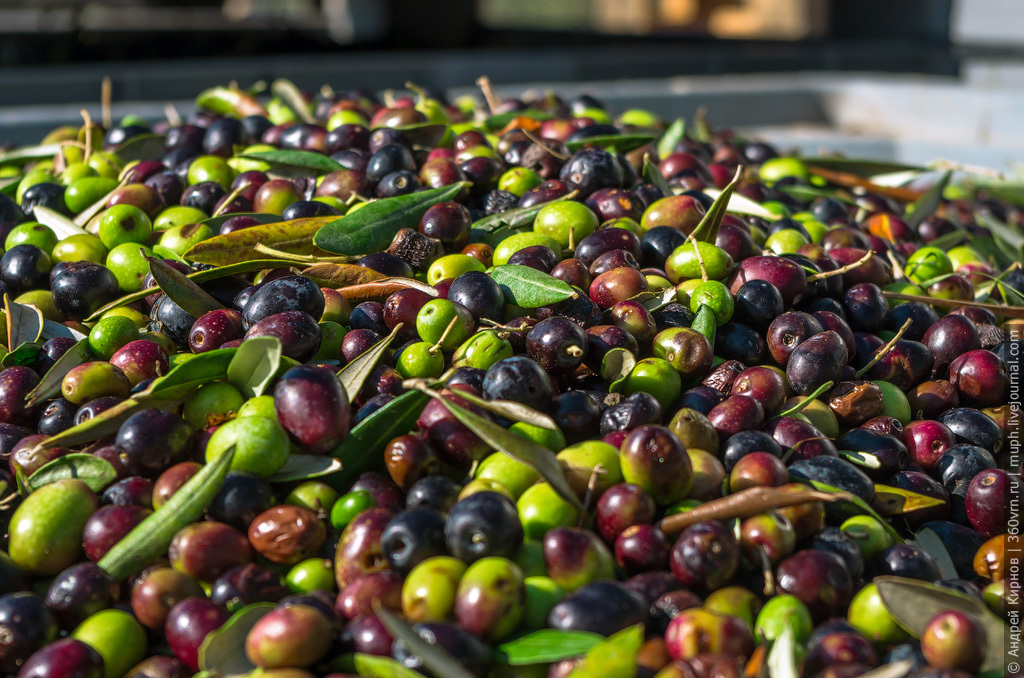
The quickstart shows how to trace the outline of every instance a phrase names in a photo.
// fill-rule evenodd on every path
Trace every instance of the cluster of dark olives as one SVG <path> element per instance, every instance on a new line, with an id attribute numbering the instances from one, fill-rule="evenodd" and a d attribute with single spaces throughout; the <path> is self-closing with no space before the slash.
<path id="1" fill-rule="evenodd" d="M 671 125 L 638 108 L 614 116 L 592 97 L 461 98 L 420 90 L 383 101 L 365 89 L 265 100 L 234 87 L 206 90 L 185 122 L 148 124 L 140 119 L 56 129 L 37 147 L 0 152 L 0 280 L 9 345 L 0 354 L 0 521 L 0 672 L 22 678 L 296 678 L 394 675 L 450 678 L 437 656 L 480 678 L 763 676 L 783 652 L 795 668 L 774 678 L 846 678 L 905 660 L 900 678 L 960 678 L 1002 667 L 1000 625 L 1021 617 L 1017 536 L 1008 526 L 1019 497 L 1019 377 L 1024 270 L 1005 244 L 1024 222 L 1019 206 L 954 183 L 924 192 L 854 180 L 725 129 Z M 895 606 L 886 586 L 945 594 L 932 611 Z M 332 246 L 332 228 L 365 245 Z M 639 628 L 632 647 L 604 639 Z"/>

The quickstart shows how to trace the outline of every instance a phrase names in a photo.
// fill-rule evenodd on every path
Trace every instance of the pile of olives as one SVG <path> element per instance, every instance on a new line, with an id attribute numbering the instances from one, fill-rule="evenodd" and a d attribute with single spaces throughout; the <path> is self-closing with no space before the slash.
<path id="1" fill-rule="evenodd" d="M 269 100 L 231 86 L 202 92 L 186 121 L 57 128 L 37 147 L 0 151 L 0 279 L 8 344 L 0 354 L 0 521 L 0 672 L 22 678 L 127 678 L 373 676 L 456 678 L 704 677 L 845 678 L 901 661 L 888 678 L 1021 674 L 1004 660 L 1000 630 L 1021 616 L 1017 537 L 1008 527 L 1019 500 L 1019 376 L 1024 276 L 1018 252 L 1024 212 L 1006 195 L 920 169 L 909 186 L 872 181 L 884 168 L 843 158 L 800 159 L 726 129 L 666 122 L 639 108 L 613 115 L 592 97 L 457 98 L 416 88 L 408 95 L 323 91 Z"/>

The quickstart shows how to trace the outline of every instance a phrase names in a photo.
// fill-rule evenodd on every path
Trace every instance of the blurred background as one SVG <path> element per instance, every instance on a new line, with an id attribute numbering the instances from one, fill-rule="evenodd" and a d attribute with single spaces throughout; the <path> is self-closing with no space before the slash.
<path id="1" fill-rule="evenodd" d="M 83 105 L 98 111 L 101 80 L 109 76 L 115 115 L 131 112 L 158 119 L 169 101 L 185 114 L 200 89 L 234 80 L 243 86 L 284 76 L 303 88 L 401 87 L 408 80 L 462 94 L 484 73 L 503 91 L 552 86 L 567 96 L 586 91 L 605 101 L 612 110 L 644 106 L 668 118 L 689 114 L 703 104 L 714 123 L 735 126 L 814 153 L 823 147 L 917 163 L 944 157 L 1011 170 L 1024 154 L 1024 127 L 1017 112 L 1024 103 L 1024 2 L 1017 0 L 309 0 L 0 0 L 0 143 L 31 143 L 56 125 L 76 121 Z"/>

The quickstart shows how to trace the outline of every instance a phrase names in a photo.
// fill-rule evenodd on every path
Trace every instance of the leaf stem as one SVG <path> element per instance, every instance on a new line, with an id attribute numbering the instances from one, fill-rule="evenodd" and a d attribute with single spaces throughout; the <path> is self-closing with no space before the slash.
<path id="1" fill-rule="evenodd" d="M 489 109 L 492 115 L 496 113 L 501 104 L 501 99 L 496 95 L 491 82 L 488 76 L 484 75 L 478 78 L 476 83 L 481 89 Z"/>
<path id="2" fill-rule="evenodd" d="M 807 277 L 807 282 L 813 282 L 829 278 L 846 273 L 857 268 L 871 259 L 874 255 L 874 250 L 868 250 L 865 255 L 855 262 L 834 270 L 818 273 Z"/>
<path id="3" fill-rule="evenodd" d="M 892 339 L 886 344 L 878 349 L 872 359 L 862 368 L 856 372 L 855 376 L 859 379 L 863 377 L 871 368 L 885 357 L 895 346 L 912 324 L 912 319 L 908 319 Z"/>

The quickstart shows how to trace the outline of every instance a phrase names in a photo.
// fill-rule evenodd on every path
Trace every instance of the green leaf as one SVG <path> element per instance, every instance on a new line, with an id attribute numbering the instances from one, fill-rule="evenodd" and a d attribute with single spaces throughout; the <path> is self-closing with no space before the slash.
<path id="1" fill-rule="evenodd" d="M 686 132 L 686 120 L 682 117 L 677 117 L 671 124 L 659 140 L 656 148 L 659 159 L 665 159 L 674 152 L 677 145 L 684 140 Z"/>
<path id="2" fill-rule="evenodd" d="M 559 495 L 578 510 L 583 511 L 583 506 L 566 479 L 563 468 L 551 450 L 526 439 L 518 437 L 499 425 L 485 419 L 462 407 L 443 398 L 439 398 L 445 407 L 464 425 L 491 447 L 506 454 L 536 470 L 551 486 Z"/>
<path id="3" fill-rule="evenodd" d="M 844 493 L 849 495 L 847 499 L 859 509 L 878 520 L 886 531 L 896 544 L 901 544 L 905 542 L 901 536 L 886 519 L 877 512 L 861 498 L 849 493 Z M 809 484 L 816 489 L 834 494 L 840 494 L 844 492 L 838 488 L 821 482 L 812 480 L 805 478 L 795 478 L 791 476 L 792 481 Z"/>
<path id="4" fill-rule="evenodd" d="M 603 637 L 597 634 L 581 631 L 568 631 L 552 629 L 541 629 L 502 644 L 497 648 L 506 663 L 513 666 L 556 662 L 564 659 L 582 655 L 603 641 Z"/>
<path id="5" fill-rule="evenodd" d="M 52 157 L 62 149 L 59 143 L 48 144 L 35 146 L 17 148 L 6 151 L 0 151 L 0 166 L 15 164 L 22 164 L 33 160 L 48 159 Z"/>
<path id="6" fill-rule="evenodd" d="M 783 192 L 796 198 L 809 201 L 819 198 L 828 198 L 838 200 L 849 205 L 855 205 L 855 202 L 838 191 L 833 189 L 826 189 L 803 185 L 796 184 L 792 185 L 778 186 L 775 187 Z"/>
<path id="7" fill-rule="evenodd" d="M 527 110 L 513 111 L 492 115 L 484 120 L 483 124 L 489 131 L 497 131 L 502 129 L 515 119 L 519 117 L 525 117 L 540 121 L 552 119 L 557 116 L 539 109 L 525 109 Z"/>
<path id="8" fill-rule="evenodd" d="M 396 337 L 402 326 L 398 324 L 388 336 L 382 339 L 354 359 L 338 372 L 337 377 L 345 389 L 350 403 L 354 401 L 366 380 Z"/>
<path id="9" fill-rule="evenodd" d="M 17 174 L 19 175 L 0 177 L 0 193 L 7 195 L 13 198 L 15 197 L 17 187 L 25 175 Z"/>
<path id="10" fill-rule="evenodd" d="M 341 169 L 345 169 L 343 165 L 321 153 L 299 150 L 268 150 L 243 153 L 239 157 L 252 160 L 262 161 L 270 164 L 272 173 L 290 177 L 309 176 L 311 172 L 315 174 L 329 173 Z"/>
<path id="11" fill-rule="evenodd" d="M 439 645 L 429 644 L 404 620 L 378 603 L 374 605 L 374 610 L 381 622 L 394 639 L 404 642 L 410 654 L 419 657 L 425 667 L 438 676 L 443 676 L 447 678 L 474 678 L 472 674 L 457 660 Z"/>
<path id="12" fill-rule="evenodd" d="M 1006 624 L 992 613 L 982 601 L 953 590 L 922 581 L 892 576 L 881 576 L 873 579 L 885 607 L 899 625 L 916 638 L 920 638 L 929 621 L 940 612 L 954 610 L 961 612 L 979 622 L 984 629 L 987 642 L 985 660 L 982 667 L 982 671 L 1003 668 L 1003 646 L 1009 630 Z"/>
<path id="13" fill-rule="evenodd" d="M 952 175 L 952 171 L 947 170 L 928 190 L 915 204 L 913 210 L 904 216 L 904 221 L 910 228 L 915 230 L 926 218 L 932 215 L 941 203 L 944 191 Z"/>
<path id="14" fill-rule="evenodd" d="M 386 276 L 372 269 L 354 264 L 340 263 L 319 263 L 302 270 L 302 275 L 314 281 L 321 287 L 329 287 L 334 289 L 386 279 Z"/>
<path id="15" fill-rule="evenodd" d="M 985 227 L 989 229 L 996 238 L 1006 244 L 1014 254 L 1015 259 L 1023 248 L 1024 250 L 1024 235 L 1018 230 L 1009 228 L 1008 226 L 990 215 L 978 215 L 978 221 Z"/>
<path id="16" fill-rule="evenodd" d="M 182 528 L 200 519 L 205 509 L 220 489 L 234 456 L 234 445 L 211 462 L 205 465 L 162 505 L 147 517 L 118 542 L 99 560 L 98 564 L 114 581 L 120 581 L 148 566 L 165 554 L 175 534 Z"/>
<path id="17" fill-rule="evenodd" d="M 280 339 L 272 336 L 262 336 L 248 339 L 242 342 L 228 364 L 226 374 L 228 382 L 237 388 L 247 399 L 262 395 L 266 388 L 276 375 L 281 364 L 282 348 Z"/>
<path id="18" fill-rule="evenodd" d="M 90 442 L 115 433 L 126 419 L 145 406 L 140 400 L 131 398 L 121 402 L 93 417 L 44 440 L 39 445 L 44 448 L 68 447 Z"/>
<path id="19" fill-rule="evenodd" d="M 278 259 L 258 259 L 245 261 L 187 274 L 187 278 L 196 283 L 217 279 L 238 273 L 244 273 L 258 270 L 293 266 L 294 262 Z M 111 309 L 120 307 L 142 299 L 155 292 L 151 287 L 124 296 L 103 306 L 87 318 L 85 322 L 91 322 L 97 319 Z"/>
<path id="20" fill-rule="evenodd" d="M 583 663 L 572 670 L 566 678 L 636 678 L 636 658 L 644 639 L 643 625 L 637 624 L 615 634 L 597 644 L 586 653 Z"/>
<path id="21" fill-rule="evenodd" d="M 367 654 L 357 653 L 354 657 L 354 664 L 359 676 L 366 678 L 424 678 L 423 674 L 408 668 L 392 658 Z"/>
<path id="22" fill-rule="evenodd" d="M 223 379 L 227 376 L 228 366 L 239 348 L 222 348 L 202 353 L 175 366 L 165 375 L 155 380 L 148 390 L 147 395 L 152 398 L 181 399 L 188 397 L 196 388 L 210 382 Z"/>
<path id="23" fill-rule="evenodd" d="M 246 217 L 251 218 L 257 221 L 261 224 L 276 223 L 282 221 L 280 215 L 265 213 L 235 213 L 222 214 L 205 220 L 200 223 L 208 226 L 216 232 L 219 231 L 220 227 L 227 221 L 235 217 Z"/>
<path id="24" fill-rule="evenodd" d="M 271 93 L 279 99 L 301 119 L 305 123 L 312 124 L 316 122 L 310 111 L 309 105 L 305 97 L 295 84 L 289 80 L 284 78 L 276 78 L 271 85 Z"/>
<path id="25" fill-rule="evenodd" d="M 691 328 L 699 332 L 706 337 L 712 346 L 714 346 L 717 326 L 713 309 L 708 304 L 701 304 L 695 317 L 691 324 Z"/>
<path id="26" fill-rule="evenodd" d="M 773 642 L 767 658 L 768 674 L 770 678 L 800 678 L 800 673 L 798 669 L 796 634 L 794 625 L 785 624 L 782 632 Z"/>
<path id="27" fill-rule="evenodd" d="M 344 255 L 360 255 L 382 251 L 388 248 L 398 231 L 404 228 L 416 229 L 424 213 L 435 204 L 451 200 L 464 188 L 469 186 L 469 182 L 459 182 L 449 186 L 373 201 L 357 211 L 329 222 L 317 231 L 313 239 L 315 245 L 329 252 Z M 242 229 L 242 233 L 252 229 Z"/>
<path id="28" fill-rule="evenodd" d="M 531 309 L 549 305 L 576 296 L 576 293 L 569 284 L 548 274 L 528 266 L 520 265 L 499 265 L 492 269 L 491 276 L 502 290 L 508 303 Z"/>
<path id="29" fill-rule="evenodd" d="M 526 423 L 549 430 L 558 430 L 557 424 L 549 416 L 521 403 L 503 399 L 488 400 L 467 391 L 459 391 L 459 397 L 469 402 L 508 420 Z"/>
<path id="30" fill-rule="evenodd" d="M 45 206 L 37 205 L 33 211 L 36 220 L 51 229 L 57 236 L 60 241 L 74 235 L 85 235 L 89 234 L 85 230 L 63 215 Z"/>
<path id="31" fill-rule="evenodd" d="M 694 112 L 693 125 L 694 130 L 693 137 L 698 141 L 706 143 L 710 143 L 714 136 L 714 131 L 707 117 L 705 107 L 700 107 Z"/>
<path id="32" fill-rule="evenodd" d="M 599 135 L 577 140 L 566 142 L 566 147 L 571 153 L 587 147 L 595 147 L 611 149 L 619 153 L 626 153 L 649 143 L 655 139 L 655 135 L 647 133 L 626 133 L 622 134 Z"/>
<path id="33" fill-rule="evenodd" d="M 924 167 L 895 162 L 839 157 L 810 157 L 801 159 L 805 166 L 810 166 L 853 174 L 865 178 L 869 178 L 875 175 L 909 171 L 922 171 Z"/>
<path id="34" fill-rule="evenodd" d="M 944 544 L 935 532 L 929 528 L 923 528 L 917 532 L 913 541 L 924 551 L 934 558 L 938 566 L 942 579 L 957 579 L 959 576 L 951 557 Z"/>
<path id="35" fill-rule="evenodd" d="M 333 457 L 318 455 L 290 454 L 284 465 L 275 473 L 267 479 L 270 483 L 296 482 L 326 476 L 342 470 L 342 463 L 337 459 Z"/>
<path id="36" fill-rule="evenodd" d="M 38 341 L 41 337 L 44 319 L 40 310 L 35 306 L 16 303 L 5 294 L 4 299 L 5 310 L 7 319 L 7 334 L 8 340 L 7 345 L 12 351 L 24 344 Z"/>
<path id="37" fill-rule="evenodd" d="M 93 358 L 87 339 L 81 339 L 61 356 L 46 373 L 35 388 L 26 395 L 27 407 L 33 407 L 44 401 L 49 399 L 60 393 L 64 376 L 72 369 L 88 361 Z"/>
<path id="38" fill-rule="evenodd" d="M 734 177 L 728 185 L 716 198 L 692 234 L 692 236 L 697 242 L 714 243 L 717 237 L 723 219 L 728 209 L 731 197 L 741 177 L 741 170 L 737 169 Z"/>
<path id="39" fill-rule="evenodd" d="M 472 230 L 485 234 L 493 234 L 502 229 L 514 230 L 528 227 L 532 225 L 538 212 L 544 207 L 550 204 L 567 200 L 576 196 L 578 192 L 574 191 L 568 194 L 543 203 L 536 204 L 529 207 L 515 208 L 491 215 L 478 220 L 472 224 Z"/>
<path id="40" fill-rule="evenodd" d="M 416 389 L 403 394 L 371 414 L 353 428 L 338 446 L 332 451 L 331 456 L 338 458 L 344 466 L 342 472 L 331 478 L 338 481 L 331 486 L 343 487 L 344 482 L 350 483 L 361 473 L 383 467 L 382 452 L 387 443 L 397 436 L 407 433 L 414 428 L 416 421 L 429 399 L 427 395 Z"/>
<path id="41" fill-rule="evenodd" d="M 246 606 L 236 611 L 222 626 L 207 634 L 198 651 L 198 661 L 200 669 L 222 676 L 232 676 L 245 674 L 255 669 L 254 665 L 249 661 L 245 651 L 245 643 L 247 635 L 261 618 L 275 608 L 274 602 L 258 602 Z"/>
<path id="42" fill-rule="evenodd" d="M 80 227 L 85 227 L 100 211 L 104 209 L 107 203 L 115 193 L 127 184 L 127 180 L 123 180 L 118 183 L 119 184 L 105 195 L 81 212 L 74 218 L 73 223 Z"/>
<path id="43" fill-rule="evenodd" d="M 753 216 L 772 221 L 777 220 L 781 215 L 771 211 L 752 200 L 741 194 L 733 193 L 730 198 L 726 211 L 747 216 Z M 721 195 L 721 191 L 711 188 L 707 188 L 702 191 L 707 195 L 716 198 Z"/>
<path id="44" fill-rule="evenodd" d="M 448 126 L 440 123 L 423 122 L 399 126 L 393 129 L 401 132 L 404 135 L 411 145 L 432 149 L 441 141 L 448 129 Z"/>
<path id="45" fill-rule="evenodd" d="M 839 456 L 849 462 L 865 468 L 876 469 L 881 468 L 881 462 L 876 456 L 859 451 L 845 450 L 838 450 Z"/>
<path id="46" fill-rule="evenodd" d="M 657 165 L 648 158 L 645 158 L 642 172 L 644 180 L 648 183 L 658 188 L 664 196 L 672 196 L 673 192 L 667 181 Z"/>
<path id="47" fill-rule="evenodd" d="M 88 335 L 71 328 L 66 325 L 44 318 L 41 339 L 46 340 L 57 337 L 66 337 L 78 341 L 87 337 Z"/>
<path id="48" fill-rule="evenodd" d="M 313 244 L 313 237 L 321 227 L 337 220 L 337 216 L 324 216 L 269 223 L 254 226 L 223 235 L 218 235 L 198 243 L 185 252 L 184 258 L 195 262 L 214 265 L 235 264 L 246 261 L 266 259 L 266 255 L 255 250 L 256 244 L 262 244 L 290 254 L 322 256 L 331 255 Z"/>
<path id="49" fill-rule="evenodd" d="M 875 494 L 872 504 L 879 514 L 887 517 L 909 513 L 918 510 L 941 505 L 945 503 L 943 500 L 900 488 L 882 484 L 874 484 Z"/>
<path id="50" fill-rule="evenodd" d="M 135 161 L 150 161 L 160 159 L 166 152 L 166 136 L 154 134 L 142 134 L 130 138 L 116 148 L 115 152 L 124 164 Z"/>
<path id="51" fill-rule="evenodd" d="M 14 350 L 4 355 L 0 362 L 0 367 L 6 368 L 14 366 L 30 366 L 37 362 L 42 353 L 42 342 L 24 342 Z"/>
<path id="52" fill-rule="evenodd" d="M 71 453 L 48 462 L 33 473 L 26 481 L 27 487 L 33 491 L 47 484 L 66 479 L 73 478 L 79 479 L 95 492 L 100 492 L 108 485 L 116 479 L 118 475 L 116 469 L 108 462 L 91 454 L 83 453 Z"/>
<path id="53" fill-rule="evenodd" d="M 185 311 L 197 319 L 211 311 L 223 309 L 222 305 L 208 293 L 184 274 L 165 262 L 155 257 L 147 257 L 152 277 L 162 292 Z"/>
<path id="54" fill-rule="evenodd" d="M 611 349 L 603 356 L 600 371 L 602 378 L 610 383 L 610 392 L 618 392 L 621 384 L 629 375 L 635 367 L 637 362 L 635 355 L 626 348 L 617 347 Z"/>

